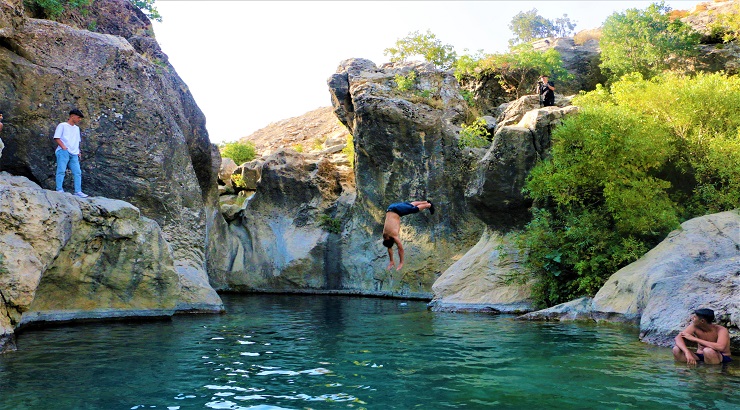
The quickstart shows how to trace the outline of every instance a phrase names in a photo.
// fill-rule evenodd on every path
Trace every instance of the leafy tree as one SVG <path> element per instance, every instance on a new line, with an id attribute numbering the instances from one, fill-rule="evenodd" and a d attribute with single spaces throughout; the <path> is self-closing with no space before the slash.
<path id="1" fill-rule="evenodd" d="M 629 9 L 622 13 L 617 12 L 609 16 L 604 23 L 600 42 L 602 63 L 600 66 L 612 80 L 631 72 L 639 72 L 646 78 L 652 77 L 667 69 L 684 66 L 687 58 L 695 55 L 695 47 L 699 41 L 701 35 L 679 19 L 671 21 L 667 14 L 671 10 L 661 2 L 652 4 L 644 10 Z"/>
<path id="2" fill-rule="evenodd" d="M 735 114 L 740 107 L 740 78 L 717 74 L 701 74 L 691 77 L 670 73 L 646 80 L 637 73 L 623 77 L 609 91 L 602 87 L 573 100 L 582 109 L 579 114 L 568 118 L 554 131 L 551 158 L 536 165 L 528 178 L 525 191 L 534 201 L 532 220 L 518 239 L 520 249 L 526 250 L 526 269 L 536 279 L 535 296 L 541 305 L 552 305 L 585 295 L 593 295 L 611 274 L 640 257 L 683 221 L 693 217 L 736 208 L 740 200 L 740 118 Z"/>
<path id="3" fill-rule="evenodd" d="M 439 39 L 429 29 L 424 35 L 417 31 L 410 33 L 405 37 L 396 41 L 396 46 L 385 49 L 383 54 L 390 55 L 392 62 L 405 61 L 412 56 L 419 55 L 427 61 L 442 69 L 449 69 L 455 63 L 457 56 L 453 46 L 449 45 L 443 45 Z"/>
<path id="4" fill-rule="evenodd" d="M 132 3 L 134 5 L 145 13 L 145 14 L 149 19 L 159 21 L 157 22 L 162 22 L 162 17 L 154 5 L 155 0 L 130 0 Z"/>
<path id="5" fill-rule="evenodd" d="M 569 36 L 573 33 L 577 23 L 571 21 L 567 14 L 563 14 L 563 16 L 555 19 L 553 23 L 554 33 L 557 37 L 565 37 Z"/>
<path id="6" fill-rule="evenodd" d="M 222 157 L 229 158 L 233 160 L 237 164 L 241 164 L 253 160 L 256 156 L 256 146 L 250 141 L 244 143 L 238 142 L 231 142 L 222 144 L 220 151 Z"/>
<path id="7" fill-rule="evenodd" d="M 555 30 L 553 23 L 549 20 L 539 15 L 536 8 L 526 12 L 520 12 L 512 18 L 508 28 L 514 33 L 515 37 L 509 41 L 510 45 L 514 45 L 522 43 L 527 43 L 533 40 L 552 36 Z"/>
<path id="8" fill-rule="evenodd" d="M 459 79 L 466 75 L 477 77 L 486 74 L 493 74 L 503 89 L 516 98 L 532 92 L 531 88 L 541 74 L 547 73 L 555 80 L 566 80 L 572 77 L 564 68 L 561 56 L 555 49 L 549 49 L 545 51 L 538 51 L 530 44 L 521 44 L 511 48 L 511 52 L 478 56 L 462 56 L 459 61 L 463 64 L 456 64 L 455 75 Z"/>

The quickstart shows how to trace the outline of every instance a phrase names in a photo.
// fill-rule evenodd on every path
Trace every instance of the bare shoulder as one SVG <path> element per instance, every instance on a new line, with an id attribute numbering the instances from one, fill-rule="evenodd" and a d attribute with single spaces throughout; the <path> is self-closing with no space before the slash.
<path id="1" fill-rule="evenodd" d="M 691 324 L 690 324 L 685 328 L 684 328 L 682 332 L 692 334 L 696 332 L 696 328 L 693 323 Z"/>

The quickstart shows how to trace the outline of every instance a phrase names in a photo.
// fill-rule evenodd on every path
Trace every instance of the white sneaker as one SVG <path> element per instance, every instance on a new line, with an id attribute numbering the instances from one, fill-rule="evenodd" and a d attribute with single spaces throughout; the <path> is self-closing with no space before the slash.
<path id="1" fill-rule="evenodd" d="M 86 198 L 90 196 L 86 194 L 80 191 L 81 192 L 78 192 L 74 193 L 74 195 L 82 198 Z"/>

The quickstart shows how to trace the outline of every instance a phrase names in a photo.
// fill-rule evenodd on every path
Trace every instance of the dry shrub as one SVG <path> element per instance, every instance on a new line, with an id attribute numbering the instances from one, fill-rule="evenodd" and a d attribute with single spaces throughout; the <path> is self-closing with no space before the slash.
<path id="1" fill-rule="evenodd" d="M 595 29 L 583 30 L 574 35 L 574 43 L 577 45 L 583 45 L 588 41 L 592 39 L 598 41 L 601 37 L 603 31 L 599 28 Z"/>
<path id="2" fill-rule="evenodd" d="M 673 10 L 668 13 L 669 20 L 672 21 L 683 18 L 689 15 L 689 11 L 687 10 Z"/>

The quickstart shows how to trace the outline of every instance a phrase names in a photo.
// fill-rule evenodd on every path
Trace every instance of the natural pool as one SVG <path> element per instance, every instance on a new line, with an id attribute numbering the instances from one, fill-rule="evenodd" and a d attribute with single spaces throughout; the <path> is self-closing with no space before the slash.
<path id="1" fill-rule="evenodd" d="M 636 331 L 608 325 L 518 322 L 507 316 L 427 312 L 424 302 L 329 296 L 225 295 L 228 315 L 178 316 L 167 322 L 88 324 L 23 332 L 18 339 L 19 351 L 0 356 L 0 408 L 5 409 L 357 409 L 533 408 L 634 409 L 660 408 L 740 409 L 740 359 L 725 367 L 701 365 L 693 369 L 673 362 L 669 349 L 649 346 L 637 341 Z"/>

